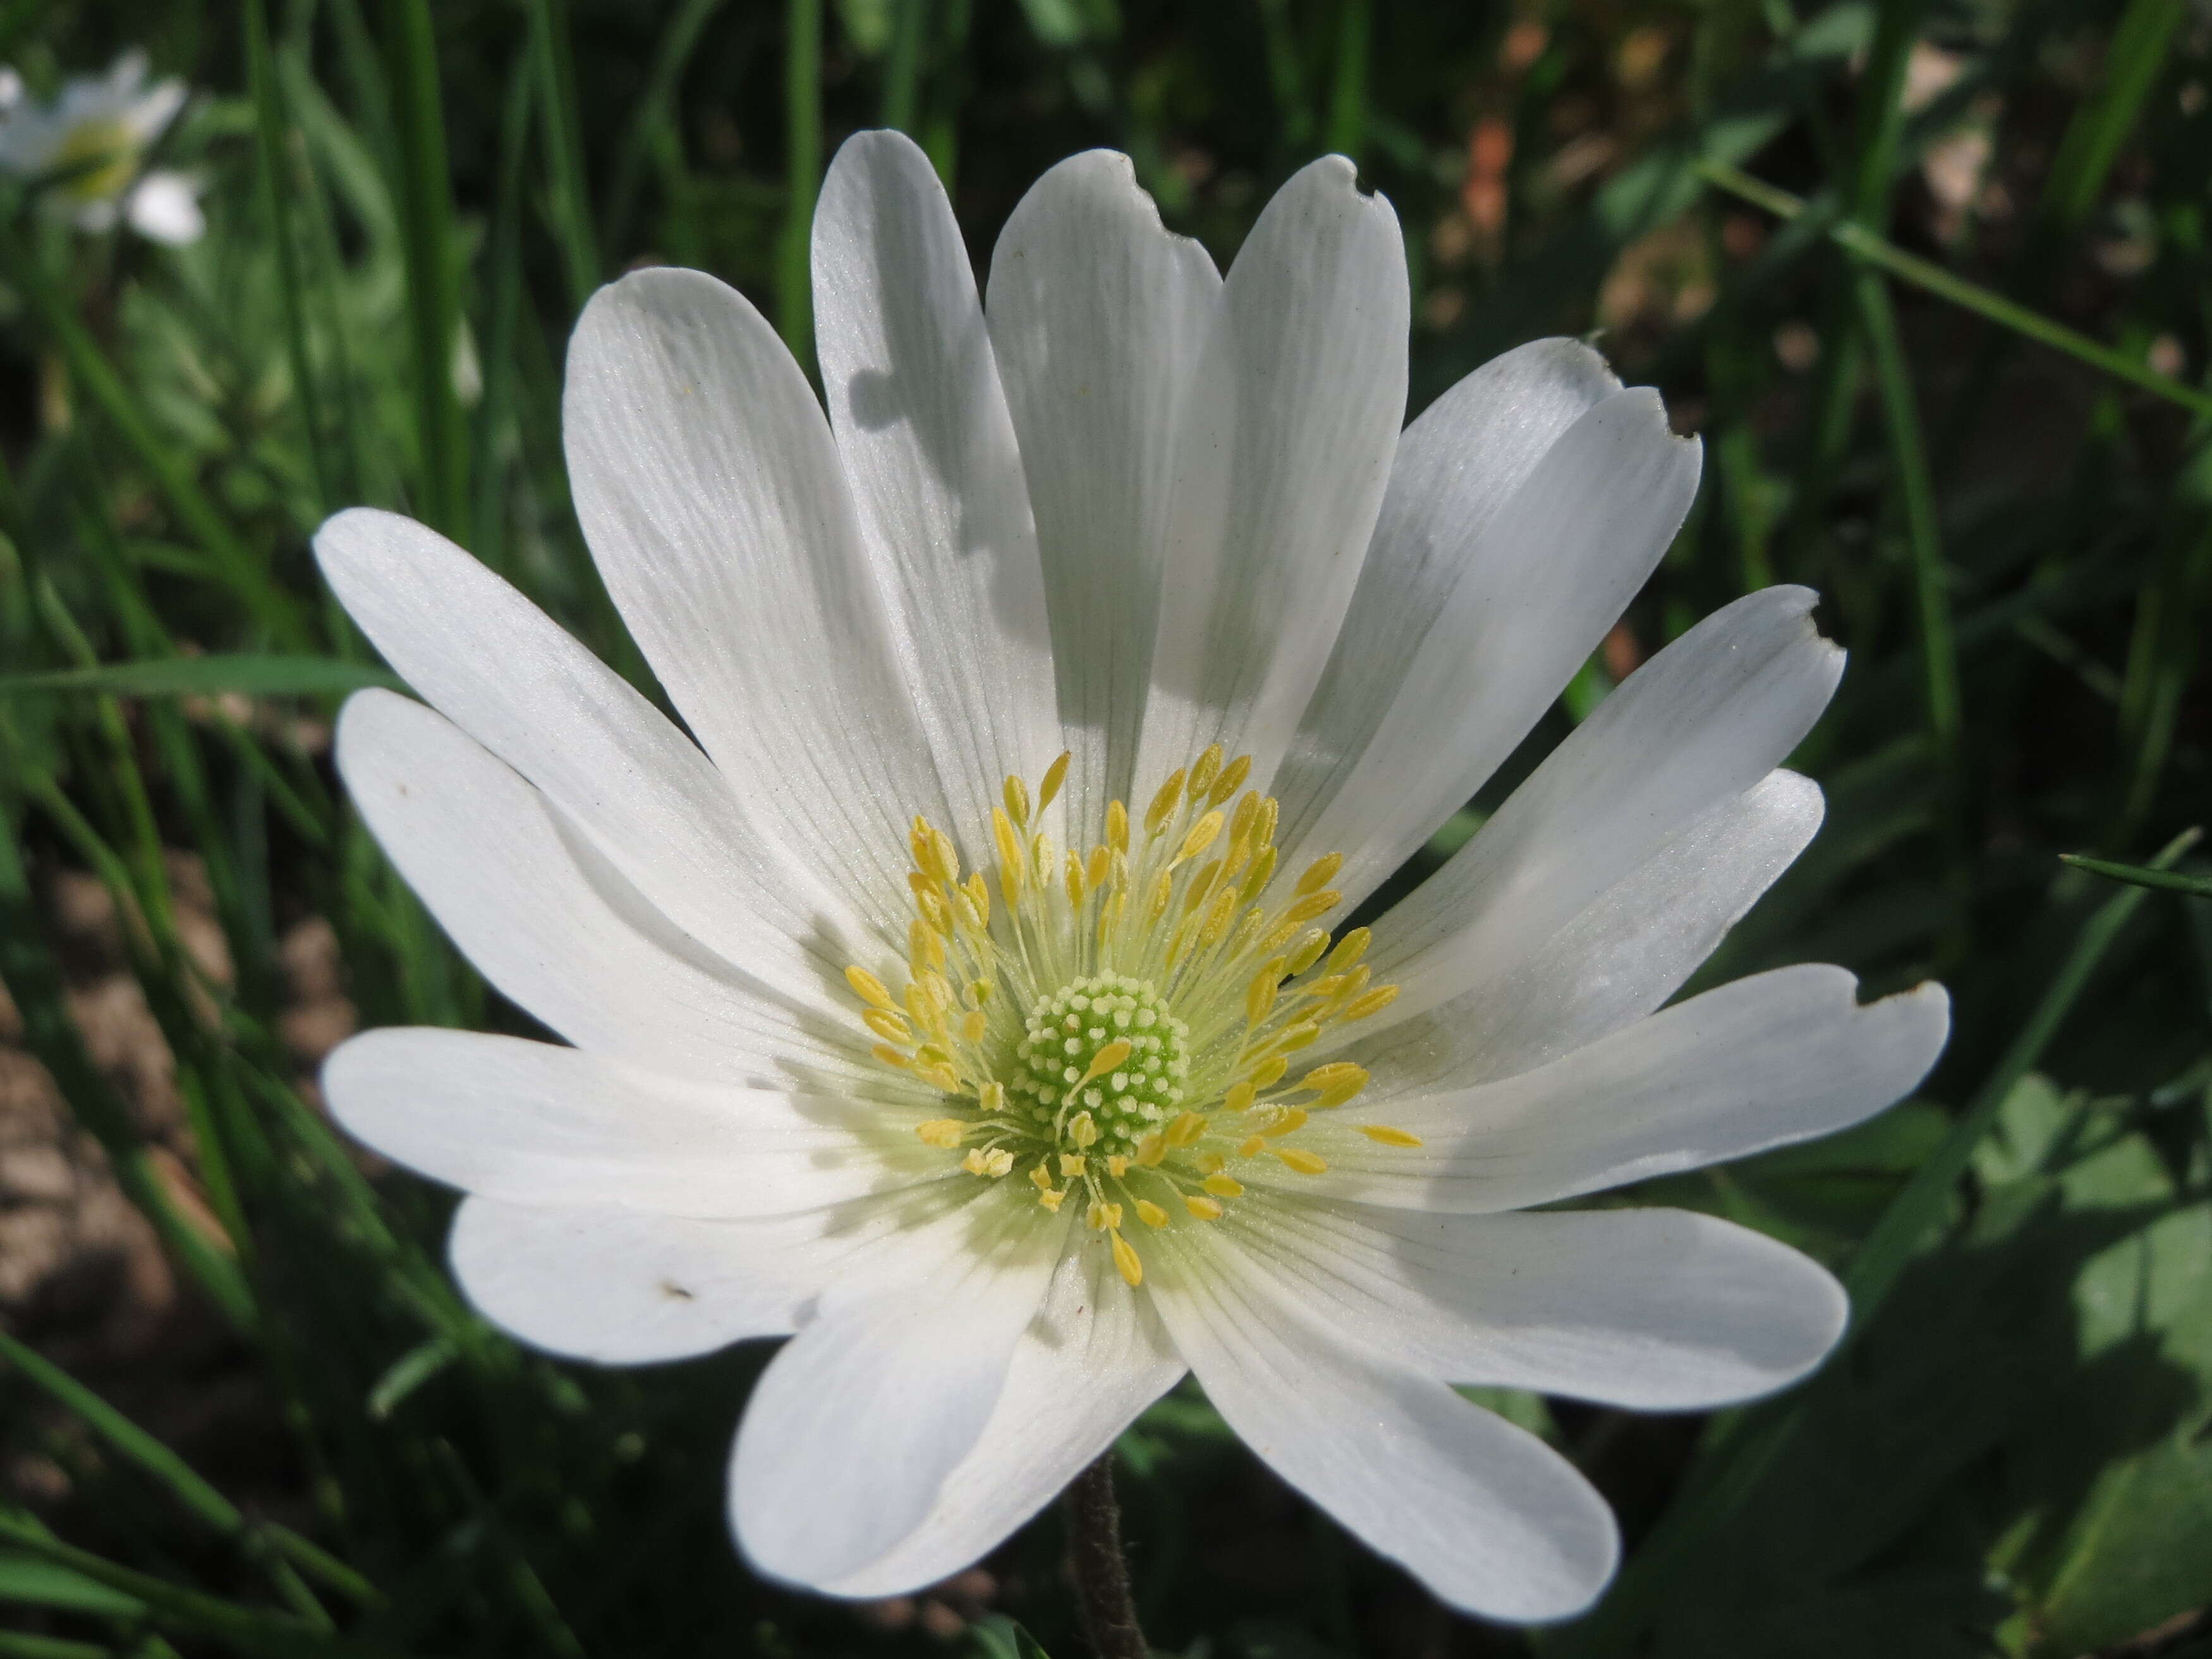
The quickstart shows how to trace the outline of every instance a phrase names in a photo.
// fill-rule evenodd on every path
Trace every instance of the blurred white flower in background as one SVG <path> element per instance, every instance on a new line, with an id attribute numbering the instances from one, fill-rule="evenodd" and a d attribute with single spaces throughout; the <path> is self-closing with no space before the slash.
<path id="1" fill-rule="evenodd" d="M 642 270 L 593 299 L 570 347 L 563 423 L 576 507 L 606 583 L 690 736 L 493 574 L 421 525 L 362 509 L 331 520 L 316 547 L 337 595 L 424 704 L 370 690 L 347 704 L 337 757 L 355 802 L 397 866 L 485 977 L 574 1048 L 459 1030 L 378 1030 L 342 1046 L 323 1075 L 331 1109 L 364 1142 L 462 1190 L 453 1266 L 486 1315 L 547 1350 L 640 1364 L 788 1334 L 749 1403 L 730 1476 L 736 1534 L 774 1577 L 855 1597 L 906 1592 L 968 1565 L 1036 1512 L 1185 1372 L 1275 1471 L 1455 1606 L 1516 1620 L 1568 1616 L 1601 1592 L 1619 1556 L 1607 1506 L 1565 1457 L 1449 1386 L 1482 1383 L 1656 1410 L 1699 1409 L 1770 1391 L 1814 1367 L 1844 1328 L 1844 1293 L 1817 1264 L 1717 1218 L 1662 1209 L 1515 1212 L 1843 1128 L 1910 1091 L 1943 1045 L 1948 1004 L 1932 985 L 1863 1006 L 1840 968 L 1786 967 L 1663 1006 L 1819 827 L 1820 790 L 1779 766 L 1821 714 L 1842 669 L 1801 587 L 1748 594 L 1681 635 L 1613 691 L 1446 864 L 1364 928 L 1344 925 L 1516 749 L 1652 572 L 1696 493 L 1699 450 L 1578 343 L 1540 340 L 1477 370 L 1405 429 L 1409 287 L 1396 216 L 1337 157 L 1305 167 L 1269 204 L 1224 279 L 1198 244 L 1166 233 L 1124 157 L 1094 151 L 1049 171 L 1008 221 L 981 302 L 950 205 L 920 149 L 884 133 L 854 138 L 829 172 L 813 230 L 815 311 L 829 418 L 775 331 L 740 295 L 696 271 Z"/>
<path id="2" fill-rule="evenodd" d="M 104 234 L 123 224 L 150 240 L 177 246 L 197 240 L 205 228 L 194 180 L 179 172 L 144 168 L 145 155 L 186 101 L 186 86 L 175 77 L 148 83 L 148 57 L 136 49 L 122 56 L 106 75 L 71 76 L 51 100 L 30 95 L 15 70 L 0 70 L 0 169 L 26 180 L 52 179 L 46 199 L 84 231 Z"/>

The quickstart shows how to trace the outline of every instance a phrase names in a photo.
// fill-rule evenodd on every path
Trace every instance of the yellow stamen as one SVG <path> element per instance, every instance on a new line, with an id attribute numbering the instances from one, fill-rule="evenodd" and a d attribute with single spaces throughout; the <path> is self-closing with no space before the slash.
<path id="1" fill-rule="evenodd" d="M 1119 1154 L 1112 1154 L 1106 1158 L 1109 1177 L 1118 1180 L 1126 1176 L 1130 1162 L 1128 1156 Z"/>
<path id="2" fill-rule="evenodd" d="M 1004 781 L 1002 793 L 1006 814 L 1015 825 L 1026 829 L 1030 820 L 1030 800 L 1027 785 L 1018 775 L 1008 775 Z"/>
<path id="3" fill-rule="evenodd" d="M 1133 1288 L 1140 1285 L 1143 1278 L 1142 1261 L 1136 1252 L 1117 1230 L 1110 1232 L 1113 1257 L 1117 1269 L 1126 1283 Z"/>
<path id="4" fill-rule="evenodd" d="M 1014 1163 L 1012 1154 L 1005 1148 L 971 1148 L 962 1160 L 962 1167 L 972 1174 L 990 1178 L 1001 1177 L 1011 1172 Z"/>
<path id="5" fill-rule="evenodd" d="M 1210 1198 L 1195 1195 L 1186 1195 L 1183 1200 L 1186 1210 L 1194 1218 L 1205 1221 L 1218 1220 L 1224 1212 L 1223 1206 Z"/>
<path id="6" fill-rule="evenodd" d="M 1188 782 L 1189 793 L 1194 801 L 1208 792 L 1220 771 L 1225 753 L 1221 744 L 1217 743 L 1208 746 L 1190 769 Z"/>
<path id="7" fill-rule="evenodd" d="M 1344 864 L 1343 854 L 1332 852 L 1315 860 L 1299 878 L 1295 890 L 1297 895 L 1301 897 L 1316 894 L 1326 887 Z"/>
<path id="8" fill-rule="evenodd" d="M 871 1006 L 862 1012 L 862 1020 L 870 1030 L 888 1042 L 895 1043 L 910 1043 L 915 1040 L 912 1027 L 903 1017 L 895 1012 Z"/>
<path id="9" fill-rule="evenodd" d="M 1185 775 L 1184 770 L 1177 769 L 1159 787 L 1145 815 L 1144 826 L 1148 836 L 1158 834 L 1176 809 L 1181 799 Z"/>
<path id="10" fill-rule="evenodd" d="M 1205 1117 L 1196 1112 L 1184 1112 L 1170 1124 L 1164 1134 L 1165 1145 L 1178 1149 L 1186 1149 L 1196 1144 L 1205 1135 L 1206 1125 Z"/>
<path id="11" fill-rule="evenodd" d="M 1217 1173 L 1208 1175 L 1201 1183 L 1206 1192 L 1220 1198 L 1233 1198 L 1242 1195 L 1244 1190 L 1243 1184 L 1224 1173 Z"/>
<path id="12" fill-rule="evenodd" d="M 1097 1078 L 1120 1067 L 1127 1060 L 1133 1050 L 1133 1044 L 1127 1039 L 1117 1039 L 1104 1045 L 1098 1050 L 1087 1070 L 1076 1085 L 1079 1089 Z"/>
<path id="13" fill-rule="evenodd" d="M 1157 1204 L 1146 1200 L 1138 1200 L 1133 1206 L 1138 1218 L 1147 1225 L 1155 1228 L 1165 1227 L 1170 1219 L 1167 1212 Z"/>
<path id="14" fill-rule="evenodd" d="M 1086 1215 L 1086 1224 L 1094 1231 L 1107 1231 L 1120 1227 L 1122 1218 L 1122 1206 L 1118 1203 L 1094 1200 Z"/>
<path id="15" fill-rule="evenodd" d="M 962 1121 L 950 1118 L 927 1121 L 916 1126 L 915 1133 L 920 1139 L 928 1146 L 948 1150 L 957 1146 L 963 1137 L 966 1126 Z"/>
<path id="16" fill-rule="evenodd" d="M 1407 1131 L 1382 1125 L 1359 1125 L 1361 1133 L 1379 1144 L 1397 1147 L 1417 1148 L 1425 1145 L 1421 1138 Z"/>
<path id="17" fill-rule="evenodd" d="M 1139 1140 L 1135 1156 L 1135 1162 L 1142 1168 L 1158 1168 L 1164 1160 L 1169 1147 L 1164 1138 L 1159 1132 L 1145 1134 Z"/>
<path id="18" fill-rule="evenodd" d="M 1322 930 L 1315 929 L 1309 932 L 1287 957 L 1286 970 L 1292 976 L 1303 974 L 1311 969 L 1328 944 L 1329 935 Z"/>
<path id="19" fill-rule="evenodd" d="M 1242 786 L 1252 769 L 1253 761 L 1250 755 L 1240 756 L 1231 761 L 1213 784 L 1209 794 L 1209 804 L 1218 805 L 1237 792 Z"/>
<path id="20" fill-rule="evenodd" d="M 1305 1149 L 1294 1147 L 1276 1147 L 1270 1149 L 1275 1158 L 1296 1172 L 1307 1175 L 1316 1175 L 1325 1172 L 1328 1167 L 1326 1161 L 1319 1156 Z"/>
<path id="21" fill-rule="evenodd" d="M 1109 802 L 1107 813 L 1107 845 L 1113 853 L 1126 854 L 1129 846 L 1129 824 L 1127 807 L 1121 800 L 1115 799 Z"/>
<path id="22" fill-rule="evenodd" d="M 1193 823 L 1170 867 L 1178 866 L 1204 852 L 1218 836 L 1224 827 L 1224 816 L 1218 809 L 1208 812 Z"/>
<path id="23" fill-rule="evenodd" d="M 1085 1111 L 1078 1113 L 1067 1124 L 1067 1136 L 1080 1148 L 1087 1149 L 1099 1139 L 1099 1132 L 1090 1113 Z"/>
<path id="24" fill-rule="evenodd" d="M 1055 1189 L 1048 1189 L 1040 1193 L 1039 1204 L 1049 1212 L 1057 1213 L 1066 1195 L 1064 1190 Z"/>
<path id="25" fill-rule="evenodd" d="M 1055 799 L 1063 784 L 1072 757 L 1072 751 L 1063 750 L 1048 767 L 1042 780 L 1036 809 L 1040 816 Z"/>
<path id="26" fill-rule="evenodd" d="M 872 1008 L 896 1013 L 896 1006 L 884 984 L 873 974 L 859 965 L 851 965 L 845 971 L 846 979 L 854 992 Z"/>
<path id="27" fill-rule="evenodd" d="M 1087 1158 L 1079 1154 L 1061 1154 L 1059 1158 L 1060 1174 L 1064 1179 L 1072 1180 L 1080 1178 L 1085 1172 L 1087 1166 Z"/>
<path id="28" fill-rule="evenodd" d="M 1266 1146 L 1265 1139 L 1261 1136 L 1255 1134 L 1241 1143 L 1238 1148 L 1238 1157 L 1249 1158 L 1257 1156 Z"/>
<path id="29" fill-rule="evenodd" d="M 1366 1018 L 1385 1008 L 1398 997 L 1401 988 L 1395 984 L 1379 987 L 1359 997 L 1344 1010 L 1341 1018 L 1347 1021 L 1355 1021 Z"/>

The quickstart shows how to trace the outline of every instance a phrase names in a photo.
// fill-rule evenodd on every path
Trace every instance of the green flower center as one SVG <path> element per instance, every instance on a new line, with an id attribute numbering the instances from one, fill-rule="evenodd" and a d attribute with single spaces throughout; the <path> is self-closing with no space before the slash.
<path id="1" fill-rule="evenodd" d="M 1039 1126 L 1065 1122 L 1078 1112 L 1087 1111 L 1097 1129 L 1099 1152 L 1133 1153 L 1142 1135 L 1164 1127 L 1181 1108 L 1188 1076 L 1188 1028 L 1149 981 L 1106 972 L 1077 980 L 1037 1000 L 1030 1010 L 1006 1079 L 1012 1108 L 1026 1110 Z M 1122 1043 L 1108 1055 L 1105 1069 L 1099 1068 L 1101 1053 Z"/>

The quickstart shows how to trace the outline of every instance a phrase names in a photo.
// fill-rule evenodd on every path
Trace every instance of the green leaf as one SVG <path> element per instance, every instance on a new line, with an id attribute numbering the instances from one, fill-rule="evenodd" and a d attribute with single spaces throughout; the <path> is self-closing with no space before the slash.
<path id="1" fill-rule="evenodd" d="M 252 696 L 307 696 L 343 694 L 367 687 L 402 688 L 403 683 L 385 669 L 329 658 L 251 653 L 225 653 L 109 664 L 81 669 L 0 677 L 0 695 L 36 692 L 86 692 L 131 696 L 202 696 L 234 693 Z"/>
<path id="2" fill-rule="evenodd" d="M 1006 1615 L 994 1613 L 977 1621 L 971 1628 L 971 1652 L 979 1659 L 1048 1659 L 1043 1648 L 1024 1627 Z"/>
<path id="3" fill-rule="evenodd" d="M 2142 888 L 2180 893 L 2192 896 L 2212 897 L 2212 878 L 2115 862 L 2075 854 L 2060 854 L 2062 861 L 2092 873 Z"/>
<path id="4" fill-rule="evenodd" d="M 134 1597 L 54 1562 L 13 1552 L 0 1552 L 0 1601 L 125 1618 L 143 1616 L 146 1604 Z"/>

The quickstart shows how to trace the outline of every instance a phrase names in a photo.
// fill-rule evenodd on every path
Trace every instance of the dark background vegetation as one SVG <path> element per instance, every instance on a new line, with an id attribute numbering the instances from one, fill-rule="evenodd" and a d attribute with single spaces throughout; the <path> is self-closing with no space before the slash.
<path id="1" fill-rule="evenodd" d="M 1531 1638 L 1453 1618 L 1266 1475 L 1187 1387 L 1131 1431 L 1119 1462 L 1139 1593 L 1156 1644 L 1223 1659 L 1455 1654 L 1921 1656 L 2212 1655 L 2212 1004 L 2207 900 L 2116 885 L 2057 862 L 2069 850 L 2142 863 L 2206 813 L 2208 723 L 2196 652 L 2212 562 L 2212 457 L 2205 451 L 2212 17 L 2200 0 L 15 0 L 0 7 L 0 52 L 38 88 L 140 44 L 197 94 L 160 158 L 204 181 L 210 234 L 182 252 L 72 233 L 20 191 L 0 207 L 0 1659 L 134 1654 L 1009 1654 L 1017 1619 L 1055 1655 L 1079 1652 L 1051 1516 L 948 1587 L 858 1611 L 759 1586 L 732 1556 L 720 1518 L 723 1458 L 758 1351 L 623 1374 L 548 1363 L 483 1327 L 441 1273 L 441 1195 L 355 1161 L 316 1113 L 313 1065 L 349 1028 L 398 1021 L 520 1026 L 449 951 L 343 806 L 328 763 L 336 693 L 373 670 L 313 575 L 305 540 L 327 510 L 357 501 L 403 507 L 452 532 L 642 682 L 579 544 L 558 460 L 558 377 L 568 321 L 595 283 L 641 259 L 703 264 L 741 285 L 805 345 L 804 227 L 821 160 L 847 131 L 890 123 L 916 134 L 948 180 L 977 259 L 1036 174 L 1081 147 L 1126 149 L 1169 220 L 1228 259 L 1273 187 L 1324 149 L 1350 152 L 1403 220 L 1415 291 L 1414 404 L 1498 350 L 1543 332 L 1586 333 L 1705 441 L 1705 488 L 1667 562 L 1532 742 L 1524 766 L 1668 637 L 1749 586 L 1808 582 L 1852 660 L 1833 711 L 1796 758 L 1829 792 L 1821 839 L 1725 947 L 1709 979 L 1803 958 L 1845 963 L 1877 994 L 1936 974 L 1957 997 L 1957 1037 L 1923 1096 L 1851 1134 L 1633 1195 L 1714 1210 L 1785 1238 L 1844 1273 L 1862 1316 L 1848 1349 L 1793 1395 L 1707 1422 L 1492 1396 L 1586 1468 L 1624 1517 L 1632 1565 L 1594 1618 Z M 1425 856 L 1465 839 L 1480 800 Z"/>

